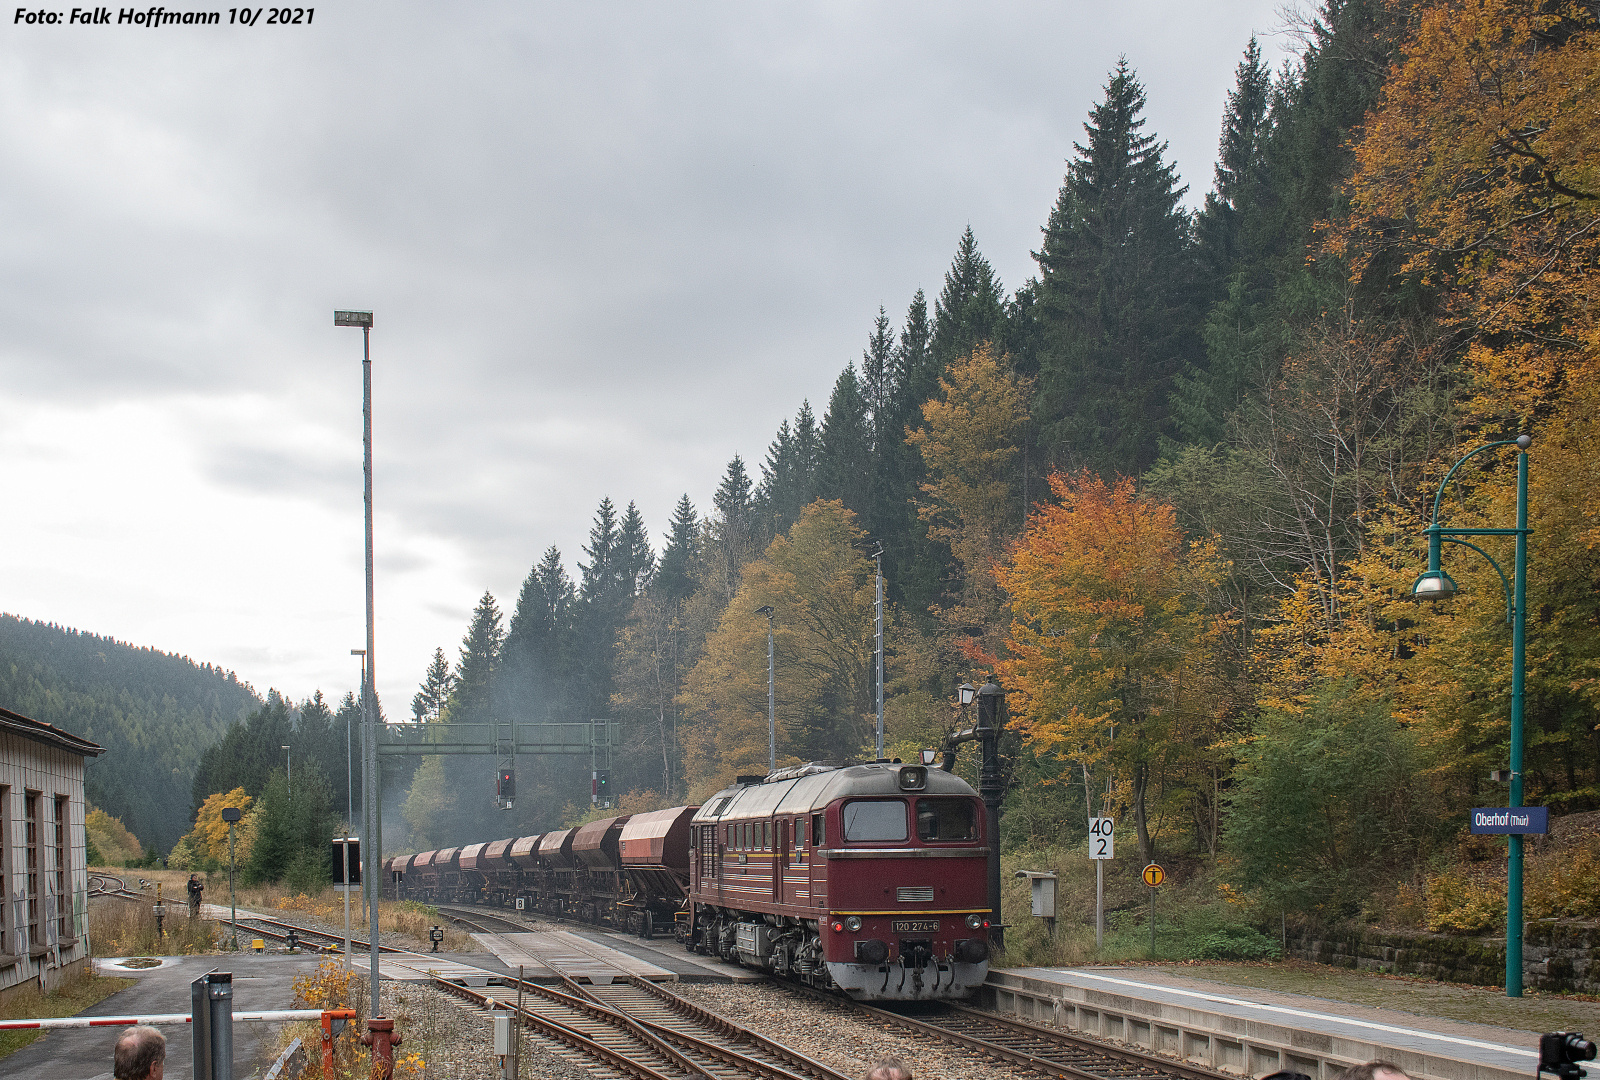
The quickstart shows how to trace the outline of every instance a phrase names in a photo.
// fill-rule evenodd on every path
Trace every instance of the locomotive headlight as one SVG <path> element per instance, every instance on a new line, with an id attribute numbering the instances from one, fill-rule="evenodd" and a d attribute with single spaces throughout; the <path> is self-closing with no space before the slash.
<path id="1" fill-rule="evenodd" d="M 965 922 L 969 929 L 977 929 L 981 927 L 983 923 L 982 917 L 978 914 L 971 914 L 966 917 Z"/>
<path id="2" fill-rule="evenodd" d="M 860 930 L 862 925 L 861 919 L 856 916 L 849 916 L 845 922 L 845 927 L 849 932 L 854 933 Z"/>

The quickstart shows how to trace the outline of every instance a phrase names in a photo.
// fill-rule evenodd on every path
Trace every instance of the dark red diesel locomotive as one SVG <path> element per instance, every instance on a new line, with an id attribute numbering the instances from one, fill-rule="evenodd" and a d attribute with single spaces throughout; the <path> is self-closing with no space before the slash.
<path id="1" fill-rule="evenodd" d="M 889 762 L 848 766 L 809 764 L 745 779 L 702 805 L 604 819 L 576 828 L 387 860 L 400 897 L 493 904 L 577 918 L 650 936 L 669 925 L 687 948 L 760 967 L 863 999 L 906 1000 L 967 997 L 986 979 L 988 960 L 987 854 L 983 804 L 968 784 L 943 769 Z"/>
<path id="2" fill-rule="evenodd" d="M 988 963 L 987 849 L 982 843 L 984 806 L 968 784 L 942 769 L 884 762 L 844 767 L 802 765 L 717 793 L 691 819 L 688 945 L 843 991 L 856 998 L 903 1000 L 966 997 L 985 981 Z"/>

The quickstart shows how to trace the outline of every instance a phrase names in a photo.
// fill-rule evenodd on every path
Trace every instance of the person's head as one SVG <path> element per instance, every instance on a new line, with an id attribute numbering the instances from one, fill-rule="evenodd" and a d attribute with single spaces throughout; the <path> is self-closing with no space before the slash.
<path id="1" fill-rule="evenodd" d="M 130 1028 L 119 1037 L 115 1046 L 113 1074 L 116 1080 L 163 1080 L 166 1049 L 166 1040 L 160 1031 L 151 1026 L 137 1026 Z"/>
<path id="2" fill-rule="evenodd" d="M 865 1074 L 864 1080 L 913 1080 L 913 1074 L 909 1065 L 902 1059 L 896 1056 L 886 1055 L 877 1059 Z"/>
<path id="3" fill-rule="evenodd" d="M 1411 1080 L 1398 1065 L 1387 1061 L 1375 1060 L 1347 1068 L 1337 1075 L 1333 1080 Z"/>

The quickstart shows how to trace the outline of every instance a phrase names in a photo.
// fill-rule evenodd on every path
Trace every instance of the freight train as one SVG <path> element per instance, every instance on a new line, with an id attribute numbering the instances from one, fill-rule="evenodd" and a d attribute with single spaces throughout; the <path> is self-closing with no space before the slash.
<path id="1" fill-rule="evenodd" d="M 969 996 L 986 978 L 989 955 L 985 808 L 968 783 L 942 769 L 890 760 L 850 766 L 811 763 L 740 780 L 702 804 L 603 819 L 576 828 L 391 858 L 383 866 L 399 898 L 498 905 L 587 921 L 650 937 L 669 931 L 691 951 L 738 961 L 864 1000 L 958 999 Z"/>

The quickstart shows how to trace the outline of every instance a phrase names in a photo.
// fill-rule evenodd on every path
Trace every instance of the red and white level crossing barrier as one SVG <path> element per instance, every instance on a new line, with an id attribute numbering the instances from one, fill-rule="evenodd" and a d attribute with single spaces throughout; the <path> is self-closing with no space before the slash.
<path id="1" fill-rule="evenodd" d="M 192 1024 L 193 1017 L 188 1012 L 139 1016 L 50 1018 L 27 1020 L 0 1021 L 0 1030 L 109 1027 L 142 1025 L 155 1026 Z M 315 1009 L 232 1012 L 231 1017 L 234 1022 L 285 1022 L 323 1019 L 324 1011 Z"/>

